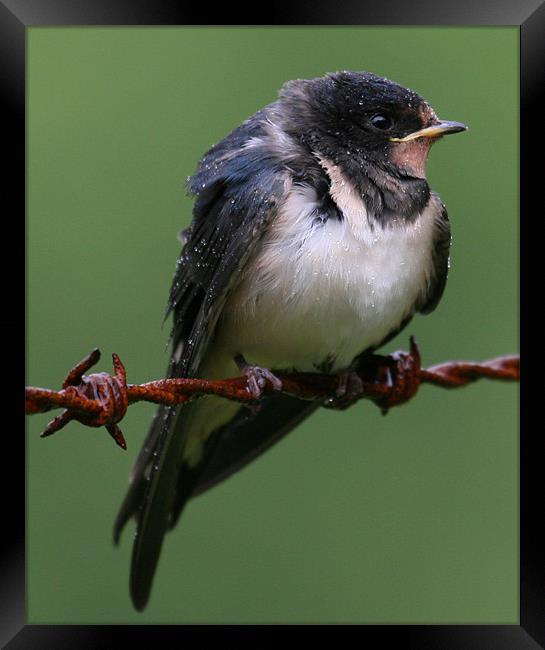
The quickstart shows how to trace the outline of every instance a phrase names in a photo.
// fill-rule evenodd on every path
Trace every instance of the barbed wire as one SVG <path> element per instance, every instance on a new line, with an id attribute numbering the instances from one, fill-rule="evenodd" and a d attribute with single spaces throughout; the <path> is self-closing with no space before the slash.
<path id="1" fill-rule="evenodd" d="M 275 372 L 275 376 L 282 382 L 280 390 L 277 383 L 263 377 L 259 383 L 259 393 L 255 391 L 255 376 L 251 385 L 247 375 L 214 381 L 196 378 L 167 378 L 140 384 L 127 384 L 125 368 L 118 355 L 112 354 L 114 374 L 102 372 L 85 375 L 87 371 L 99 361 L 101 354 L 98 348 L 94 350 L 71 369 L 59 390 L 31 387 L 25 387 L 25 414 L 43 413 L 55 408 L 64 408 L 63 412 L 49 423 L 40 436 L 48 437 L 73 420 L 90 427 L 105 427 L 120 448 L 127 449 L 125 439 L 118 425 L 125 415 L 129 405 L 141 401 L 173 406 L 203 395 L 214 395 L 259 408 L 259 400 L 265 395 L 280 392 L 305 400 L 319 401 L 327 408 L 344 409 L 360 399 L 370 399 L 385 413 L 391 408 L 407 402 L 416 394 L 420 385 L 425 383 L 444 388 L 457 388 L 483 378 L 507 381 L 518 381 L 520 377 L 520 362 L 518 356 L 502 356 L 482 362 L 452 361 L 422 369 L 419 348 L 411 336 L 409 352 L 396 352 L 387 356 L 370 355 L 362 357 L 354 370 L 335 374 L 300 372 Z"/>

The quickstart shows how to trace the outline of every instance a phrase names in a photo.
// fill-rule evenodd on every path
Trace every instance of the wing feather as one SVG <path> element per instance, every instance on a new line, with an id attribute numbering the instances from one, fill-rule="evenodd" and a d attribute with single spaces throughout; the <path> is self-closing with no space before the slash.
<path id="1" fill-rule="evenodd" d="M 241 469 L 276 443 L 288 433 L 299 423 L 317 409 L 319 405 L 315 402 L 304 401 L 287 395 L 280 394 L 265 398 L 259 411 L 255 414 L 243 408 L 224 426 L 216 431 L 212 443 L 215 447 L 204 470 L 200 475 L 195 488 L 192 492 L 191 497 L 197 496 Z"/>
<path id="2" fill-rule="evenodd" d="M 173 313 L 174 323 L 171 338 L 174 353 L 168 371 L 170 377 L 198 376 L 200 363 L 211 339 L 215 325 L 230 289 L 234 286 L 245 263 L 256 249 L 269 221 L 274 217 L 277 202 L 282 193 L 288 173 L 270 159 L 256 148 L 238 148 L 236 157 L 228 155 L 224 147 L 218 149 L 222 158 L 205 156 L 198 172 L 192 179 L 190 189 L 197 194 L 193 221 L 186 236 L 187 240 L 179 259 L 169 298 L 168 313 Z M 118 540 L 123 526 L 134 514 L 137 518 L 137 532 L 133 549 L 131 576 L 131 592 L 135 606 L 141 610 L 147 601 L 165 532 L 191 493 L 199 474 L 196 470 L 185 472 L 181 461 L 188 434 L 192 408 L 190 404 L 183 407 L 160 407 L 133 470 L 131 483 L 115 523 L 113 539 Z"/>
<path id="3" fill-rule="evenodd" d="M 439 198 L 435 195 L 436 200 L 440 201 L 440 208 L 435 219 L 434 245 L 432 256 L 434 271 L 431 277 L 427 292 L 422 302 L 418 307 L 418 311 L 423 314 L 427 314 L 433 311 L 437 306 L 443 294 L 446 284 L 449 265 L 449 257 L 451 241 L 451 233 L 450 224 L 446 208 Z"/>

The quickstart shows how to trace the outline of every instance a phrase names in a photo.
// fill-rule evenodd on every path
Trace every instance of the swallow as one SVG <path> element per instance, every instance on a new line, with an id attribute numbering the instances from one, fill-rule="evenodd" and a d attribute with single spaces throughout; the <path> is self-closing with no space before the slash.
<path id="1" fill-rule="evenodd" d="M 220 379 L 244 374 L 256 398 L 267 380 L 280 389 L 282 384 L 273 369 L 338 373 L 349 371 L 356 360 L 371 354 L 399 333 L 417 313 L 428 314 L 436 308 L 443 294 L 449 265 L 450 227 L 446 207 L 426 181 L 426 163 L 431 145 L 446 135 L 466 131 L 466 124 L 440 119 L 420 94 L 373 73 L 341 71 L 310 80 L 292 80 L 283 85 L 276 100 L 261 109 L 206 152 L 188 183 L 188 191 L 195 198 L 192 223 L 185 232 L 168 302 L 173 321 L 168 376 Z M 129 488 L 115 522 L 114 537 L 116 543 L 127 520 L 136 518 L 136 528 L 131 567 L 130 590 L 135 609 L 142 610 L 147 604 L 165 533 L 176 525 L 187 501 L 227 478 L 269 448 L 320 406 L 276 392 L 261 397 L 259 408 L 250 409 L 219 397 L 207 396 L 179 406 L 159 407 L 132 471 Z"/>

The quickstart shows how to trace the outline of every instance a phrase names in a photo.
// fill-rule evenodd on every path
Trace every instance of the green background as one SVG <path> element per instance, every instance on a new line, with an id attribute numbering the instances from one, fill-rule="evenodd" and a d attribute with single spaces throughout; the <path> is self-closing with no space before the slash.
<path id="1" fill-rule="evenodd" d="M 514 28 L 346 28 L 31 28 L 28 41 L 28 384 L 56 388 L 69 368 L 97 345 L 105 354 L 98 369 L 109 371 L 111 351 L 120 354 L 133 384 L 161 377 L 166 367 L 168 326 L 160 327 L 179 246 L 175 234 L 189 222 L 192 203 L 185 195 L 185 180 L 204 151 L 274 97 L 283 81 L 342 69 L 375 71 L 422 93 L 442 117 L 469 123 L 468 133 L 447 138 L 431 150 L 429 182 L 447 204 L 453 227 L 452 265 L 444 299 L 431 317 L 417 317 L 387 350 L 406 348 L 409 334 L 416 334 L 426 366 L 448 359 L 483 359 L 518 350 L 518 30 Z M 149 606 L 141 615 L 133 611 L 127 591 L 133 524 L 129 525 L 118 549 L 111 542 L 112 523 L 154 407 L 142 404 L 131 407 L 122 425 L 130 448 L 124 454 L 103 431 L 74 423 L 47 441 L 37 437 L 51 415 L 28 417 L 28 618 L 30 623 L 215 622 L 509 623 L 518 622 L 518 386 L 486 381 L 456 392 L 425 386 L 414 401 L 383 418 L 374 404 L 361 402 L 344 413 L 321 410 L 245 470 L 190 504 L 177 528 L 167 536 Z"/>

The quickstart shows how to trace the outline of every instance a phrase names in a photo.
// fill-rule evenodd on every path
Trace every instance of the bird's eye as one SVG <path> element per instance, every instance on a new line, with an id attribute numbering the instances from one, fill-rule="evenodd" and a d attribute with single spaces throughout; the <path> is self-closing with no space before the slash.
<path id="1" fill-rule="evenodd" d="M 374 114 L 370 119 L 370 123 L 376 128 L 382 130 L 387 130 L 391 128 L 393 123 L 391 118 L 384 114 Z"/>

